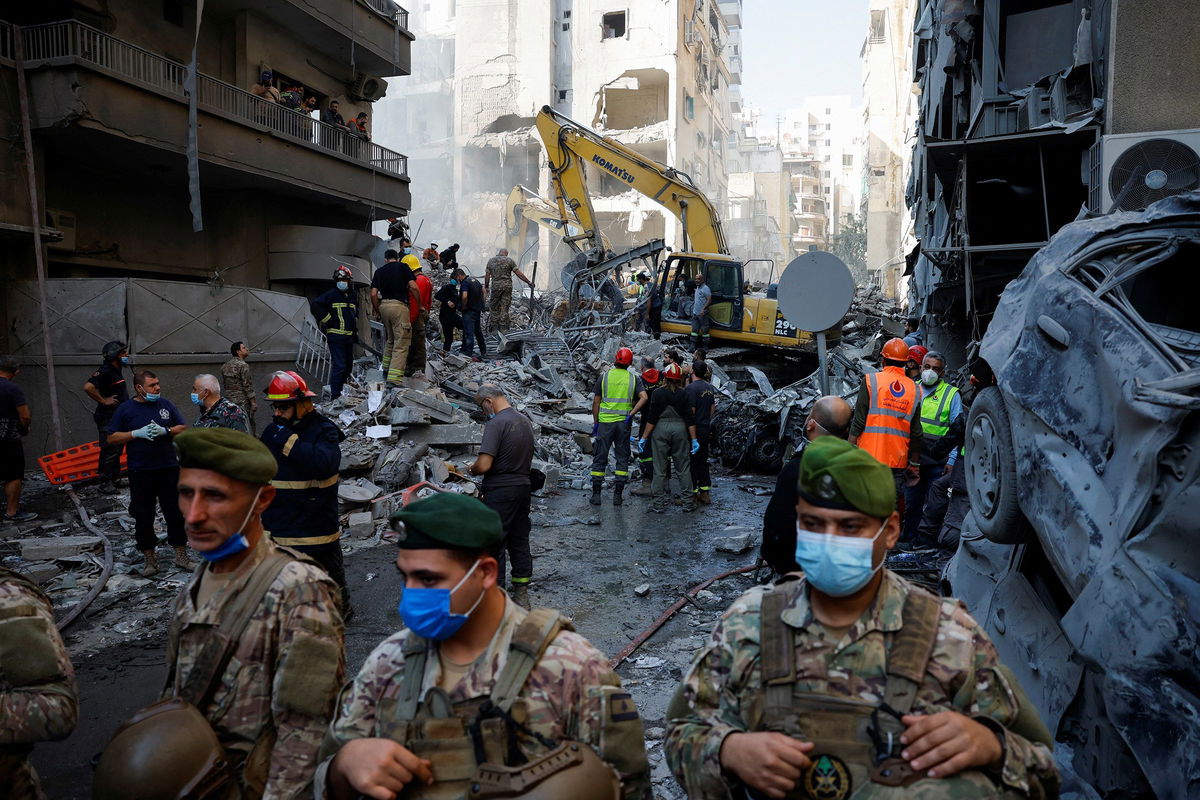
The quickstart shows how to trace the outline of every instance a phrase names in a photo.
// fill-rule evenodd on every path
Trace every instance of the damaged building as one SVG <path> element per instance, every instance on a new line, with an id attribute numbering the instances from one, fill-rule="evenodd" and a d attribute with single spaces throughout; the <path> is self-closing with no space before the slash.
<path id="1" fill-rule="evenodd" d="M 969 343 L 981 339 L 1004 288 L 1061 227 L 1081 215 L 1142 208 L 1159 198 L 1200 186 L 1200 99 L 1178 89 L 1200 80 L 1200 62 L 1194 56 L 1197 25 L 1193 3 L 1167 0 L 1134 3 L 1120 0 L 922 0 L 916 9 L 912 66 L 920 91 L 919 118 L 908 195 L 919 246 L 908 255 L 912 311 L 923 315 L 927 345 L 946 352 L 952 364 L 961 363 Z"/>
<path id="2" fill-rule="evenodd" d="M 9 144 L 0 159 L 0 272 L 5 282 L 0 350 L 24 361 L 33 408 L 48 409 L 40 306 L 45 303 L 67 441 L 90 441 L 96 432 L 80 390 L 107 340 L 129 341 L 134 365 L 162 369 L 164 389 L 178 397 L 194 373 L 221 365 L 233 340 L 246 340 L 260 373 L 292 360 L 309 298 L 326 288 L 335 263 L 349 264 L 364 284 L 382 244 L 367 232 L 373 221 L 404 214 L 411 203 L 406 158 L 402 154 L 321 119 L 334 100 L 346 122 L 366 111 L 370 131 L 374 103 L 389 89 L 387 78 L 409 73 L 411 36 L 406 11 L 391 1 L 287 3 L 214 0 L 203 2 L 65 1 L 8 5 L 0 21 L 0 130 Z M 189 181 L 189 64 L 195 54 L 196 157 Z M 39 413 L 32 434 L 39 453 L 53 449 L 44 413 Z M 35 217 L 46 283 L 42 293 L 35 278 Z M 315 108 L 303 113 L 286 105 L 296 93 L 315 99 Z M 273 71 L 271 87 L 257 87 L 265 70 Z M 21 145 L 28 131 L 31 153 Z"/>
<path id="3" fill-rule="evenodd" d="M 546 0 L 501 2 L 432 2 L 414 23 L 417 35 L 414 75 L 401 83 L 381 107 L 395 141 L 402 141 L 410 155 L 412 177 L 422 188 L 414 200 L 413 229 L 421 229 L 420 240 L 463 244 L 460 262 L 476 269 L 504 242 L 504 201 L 514 186 L 525 185 L 547 198 L 553 196 L 544 151 L 532 125 L 543 104 L 653 159 L 686 172 L 723 211 L 728 203 L 727 166 L 732 107 L 729 95 L 731 57 L 741 62 L 729 39 L 740 23 L 740 1 L 680 0 L 617 9 L 591 0 Z M 615 251 L 623 252 L 658 237 L 673 245 L 681 235 L 680 225 L 659 206 L 597 167 L 588 176 L 601 229 Z M 552 233 L 540 230 L 515 257 L 523 267 L 534 260 L 557 267 L 539 272 L 538 283 L 547 288 L 572 254 Z"/>

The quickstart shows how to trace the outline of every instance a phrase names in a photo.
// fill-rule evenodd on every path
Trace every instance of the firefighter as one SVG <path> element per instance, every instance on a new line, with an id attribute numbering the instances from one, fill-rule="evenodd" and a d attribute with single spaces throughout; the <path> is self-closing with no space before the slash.
<path id="1" fill-rule="evenodd" d="M 273 420 L 260 437 L 278 463 L 278 472 L 270 483 L 276 489 L 274 500 L 262 515 L 263 527 L 276 543 L 300 551 L 320 564 L 341 589 L 342 618 L 348 621 L 353 614 L 346 582 L 340 538 L 338 487 L 341 457 L 340 442 L 346 438 L 335 424 L 315 410 L 312 399 L 315 395 L 297 372 L 274 372 L 265 394 L 273 409 Z"/>
<path id="2" fill-rule="evenodd" d="M 350 371 L 353 359 L 353 348 L 357 335 L 358 301 L 353 292 L 353 274 L 349 267 L 339 264 L 333 275 L 334 286 L 316 298 L 311 305 L 311 311 L 325 335 L 330 353 L 330 385 L 331 399 L 338 399 Z"/>
<path id="3" fill-rule="evenodd" d="M 591 471 L 592 493 L 588 501 L 593 505 L 600 505 L 602 486 L 607 469 L 609 448 L 615 449 L 614 490 L 613 505 L 623 505 L 623 489 L 628 481 L 631 450 L 629 439 L 632 419 L 647 402 L 647 393 L 639 378 L 629 369 L 633 360 L 633 353 L 628 347 L 621 347 L 616 352 L 613 366 L 598 379 L 593 390 L 593 415 L 594 423 L 592 432 L 594 453 Z"/>

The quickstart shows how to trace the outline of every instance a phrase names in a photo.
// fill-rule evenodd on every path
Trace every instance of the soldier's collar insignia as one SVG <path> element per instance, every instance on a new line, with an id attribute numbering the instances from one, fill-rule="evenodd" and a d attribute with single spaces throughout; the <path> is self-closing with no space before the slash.
<path id="1" fill-rule="evenodd" d="M 846 763 L 836 756 L 823 754 L 813 756 L 810 767 L 802 776 L 801 781 L 806 797 L 812 800 L 844 800 L 851 795 L 853 779 Z"/>

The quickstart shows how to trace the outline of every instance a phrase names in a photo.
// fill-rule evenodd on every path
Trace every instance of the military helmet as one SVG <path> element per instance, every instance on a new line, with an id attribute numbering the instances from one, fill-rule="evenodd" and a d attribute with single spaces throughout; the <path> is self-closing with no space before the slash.
<path id="1" fill-rule="evenodd" d="M 503 798 L 526 800 L 621 800 L 621 784 L 618 774 L 595 753 L 590 746 L 579 742 L 567 741 L 545 755 L 519 767 L 509 767 L 488 763 L 480 764 L 471 782 L 467 796 L 468 800 L 489 800 Z"/>
<path id="2" fill-rule="evenodd" d="M 92 797 L 96 800 L 124 800 L 135 795 L 143 800 L 204 800 L 223 796 L 233 776 L 229 761 L 211 726 L 196 708 L 182 700 L 174 698 L 155 703 L 139 711 L 119 728 L 102 754 L 93 776 Z"/>

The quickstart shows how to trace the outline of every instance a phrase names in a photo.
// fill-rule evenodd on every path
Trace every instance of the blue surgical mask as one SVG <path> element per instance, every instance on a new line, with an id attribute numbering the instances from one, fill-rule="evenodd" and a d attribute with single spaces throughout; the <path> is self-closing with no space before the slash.
<path id="1" fill-rule="evenodd" d="M 253 512 L 263 489 L 259 488 L 243 522 L 239 527 L 239 532 L 229 537 L 218 547 L 213 550 L 199 553 L 209 563 L 218 561 L 249 549 L 250 545 L 248 540 L 243 531 Z"/>
<path id="2" fill-rule="evenodd" d="M 161 395 L 157 393 L 153 394 L 147 393 L 145 396 L 145 400 L 152 403 L 156 402 L 160 399 Z"/>
<path id="3" fill-rule="evenodd" d="M 195 392 L 191 392 L 190 398 L 192 403 L 198 406 L 202 404 L 201 397 Z"/>
<path id="4" fill-rule="evenodd" d="M 449 283 L 453 286 L 457 286 L 459 282 L 458 281 L 457 279 L 452 279 Z"/>
<path id="5" fill-rule="evenodd" d="M 885 521 L 875 535 L 869 539 L 820 533 L 804 530 L 797 523 L 796 532 L 795 560 L 805 573 L 805 578 L 814 588 L 831 597 L 844 597 L 857 592 L 869 582 L 876 571 L 882 567 L 883 561 L 877 566 L 873 566 L 874 543 L 884 529 Z"/>
<path id="6" fill-rule="evenodd" d="M 343 291 L 347 291 L 349 288 L 349 283 L 346 281 L 337 281 L 335 285 L 338 290 Z"/>
<path id="7" fill-rule="evenodd" d="M 399 612 L 406 626 L 419 636 L 437 641 L 442 641 L 452 636 L 460 629 L 482 600 L 484 592 L 466 614 L 453 614 L 450 610 L 451 596 L 470 576 L 479 564 L 477 559 L 469 571 L 452 589 L 436 588 L 404 588 L 399 605 Z"/>
<path id="8" fill-rule="evenodd" d="M 127 356 L 122 356 L 120 359 L 120 363 L 123 365 L 127 365 L 130 364 L 130 358 Z"/>

